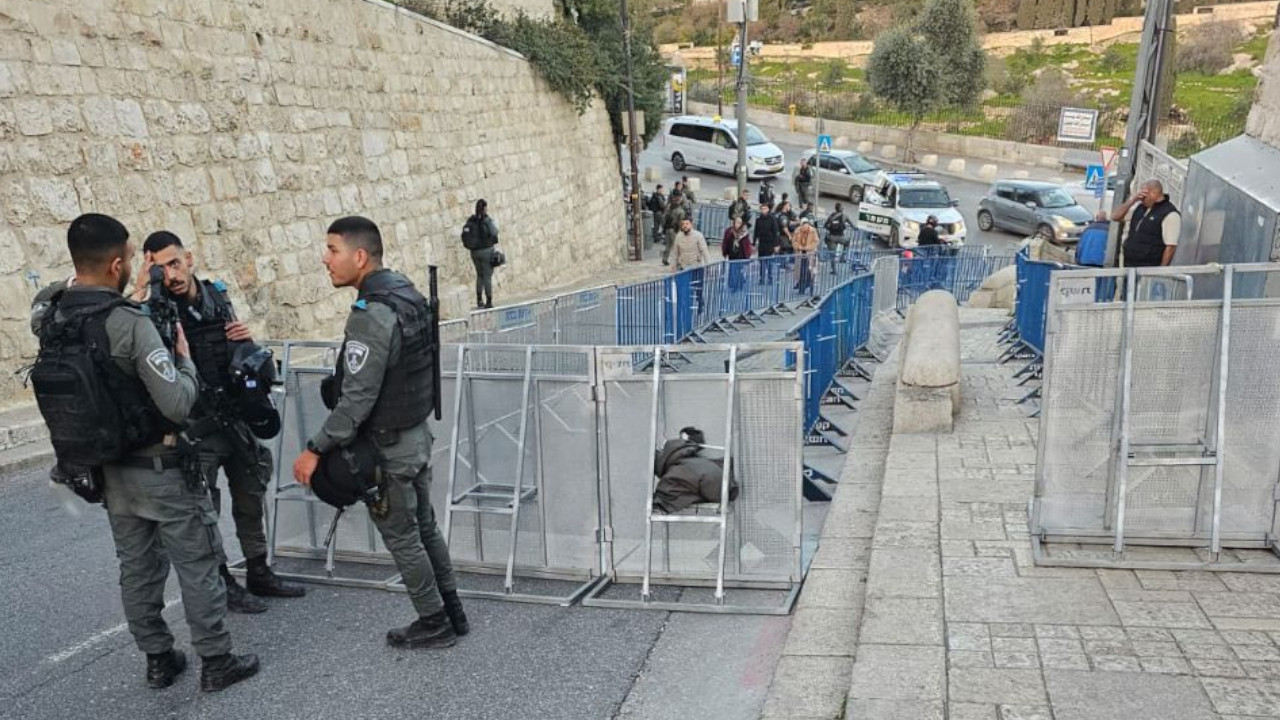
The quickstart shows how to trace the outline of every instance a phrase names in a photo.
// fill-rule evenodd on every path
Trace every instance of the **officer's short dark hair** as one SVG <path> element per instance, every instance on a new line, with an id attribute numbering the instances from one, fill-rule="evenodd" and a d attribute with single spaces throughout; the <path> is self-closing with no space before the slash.
<path id="1" fill-rule="evenodd" d="M 68 249 L 75 267 L 77 271 L 95 271 L 117 257 L 123 257 L 130 234 L 124 225 L 114 218 L 102 214 L 91 213 L 84 214 L 73 220 L 68 229 L 67 238 Z"/>
<path id="2" fill-rule="evenodd" d="M 184 248 L 182 241 L 177 235 L 169 231 L 162 230 L 150 234 L 145 241 L 142 248 L 144 252 L 157 253 L 171 246 L 176 246 L 180 249 Z"/>
<path id="3" fill-rule="evenodd" d="M 349 216 L 334 221 L 329 227 L 327 233 L 341 236 L 348 245 L 355 248 L 364 250 L 375 261 L 381 261 L 383 253 L 383 247 L 381 235 L 378 227 L 372 220 L 359 216 Z"/>

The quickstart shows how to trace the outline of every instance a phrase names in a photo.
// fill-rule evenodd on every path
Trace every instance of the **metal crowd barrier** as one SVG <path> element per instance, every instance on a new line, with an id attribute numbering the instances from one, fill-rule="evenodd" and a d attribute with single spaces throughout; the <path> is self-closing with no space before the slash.
<path id="1" fill-rule="evenodd" d="M 559 295 L 545 299 L 490 309 L 472 311 L 468 319 L 468 341 L 475 343 L 502 344 L 609 344 L 615 342 L 618 322 L 617 289 L 613 284 Z"/>
<path id="2" fill-rule="evenodd" d="M 822 400 L 838 374 L 851 365 L 856 365 L 855 354 L 866 345 L 870 338 L 874 276 L 869 273 L 863 273 L 842 283 L 823 299 L 814 313 L 788 331 L 788 337 L 794 337 L 802 343 L 805 351 L 805 427 L 809 432 L 819 420 Z"/>
<path id="3" fill-rule="evenodd" d="M 730 227 L 732 223 L 729 214 L 729 205 L 711 204 L 702 204 L 698 206 L 695 221 L 695 226 L 711 244 L 718 244 L 721 240 L 726 229 Z M 752 207 L 753 213 L 758 212 L 757 208 Z"/>
<path id="4" fill-rule="evenodd" d="M 910 306 L 920 295 L 931 290 L 940 289 L 950 292 L 962 305 L 988 276 L 1014 262 L 1013 256 L 988 256 L 986 246 L 966 246 L 959 248 L 916 248 L 911 258 L 904 257 L 900 258 L 897 302 L 895 307 L 901 311 Z"/>
<path id="5" fill-rule="evenodd" d="M 1039 449 L 1031 521 L 1034 559 L 1041 565 L 1280 572 L 1280 562 L 1249 556 L 1220 557 L 1228 549 L 1268 549 L 1278 554 L 1276 500 L 1280 477 L 1280 367 L 1274 360 L 1280 350 L 1280 264 L 1164 268 L 1067 270 L 1052 272 L 1048 296 Z M 1126 553 L 1131 544 L 1191 548 L 1180 556 L 1173 551 Z M 1109 552 L 1091 555 L 1074 544 L 1109 546 Z M 1056 542 L 1073 543 L 1067 553 L 1052 552 Z"/>

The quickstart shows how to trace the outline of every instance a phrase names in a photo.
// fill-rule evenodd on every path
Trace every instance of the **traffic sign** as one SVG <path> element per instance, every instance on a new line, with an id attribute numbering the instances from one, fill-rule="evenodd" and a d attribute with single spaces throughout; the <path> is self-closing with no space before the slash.
<path id="1" fill-rule="evenodd" d="M 1118 155 L 1118 149 L 1110 146 L 1103 146 L 1100 150 L 1102 164 L 1107 171 L 1113 169 L 1114 163 Z"/>
<path id="2" fill-rule="evenodd" d="M 731 67 L 737 68 L 741 63 L 741 47 L 734 45 L 731 51 L 730 63 Z"/>
<path id="3" fill-rule="evenodd" d="M 818 135 L 817 144 L 817 150 L 821 153 L 829 153 L 832 149 L 833 143 L 831 135 L 826 134 Z"/>
<path id="4" fill-rule="evenodd" d="M 1087 166 L 1085 184 L 1086 188 L 1094 190 L 1100 187 L 1105 187 L 1105 177 L 1106 173 L 1104 165 L 1092 164 Z"/>

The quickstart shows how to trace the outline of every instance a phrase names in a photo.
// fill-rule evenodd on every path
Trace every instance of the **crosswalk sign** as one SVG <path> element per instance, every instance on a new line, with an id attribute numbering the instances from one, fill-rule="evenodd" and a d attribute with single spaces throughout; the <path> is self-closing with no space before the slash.
<path id="1" fill-rule="evenodd" d="M 832 136 L 827 134 L 818 135 L 817 146 L 818 153 L 829 153 L 832 149 Z"/>
<path id="2" fill-rule="evenodd" d="M 1092 164 L 1087 166 L 1086 171 L 1085 188 L 1092 190 L 1105 186 L 1105 169 L 1103 165 L 1099 164 Z"/>

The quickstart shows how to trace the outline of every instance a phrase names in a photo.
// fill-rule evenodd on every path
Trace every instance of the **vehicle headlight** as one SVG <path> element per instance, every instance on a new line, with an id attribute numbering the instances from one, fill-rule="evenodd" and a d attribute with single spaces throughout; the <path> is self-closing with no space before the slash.
<path id="1" fill-rule="evenodd" d="M 954 234 L 960 234 L 965 232 L 965 226 L 963 221 L 959 219 L 954 225 Z"/>
<path id="2" fill-rule="evenodd" d="M 918 232 L 920 225 L 917 221 L 906 220 L 904 224 L 905 228 L 909 231 L 914 232 Z"/>
<path id="3" fill-rule="evenodd" d="M 750 165 L 760 165 L 762 162 L 761 158 L 754 156 L 750 156 L 748 159 Z"/>
<path id="4" fill-rule="evenodd" d="M 1074 227 L 1074 222 L 1067 218 L 1063 216 L 1054 216 L 1054 222 L 1060 227 L 1065 229 L 1069 229 Z"/>

